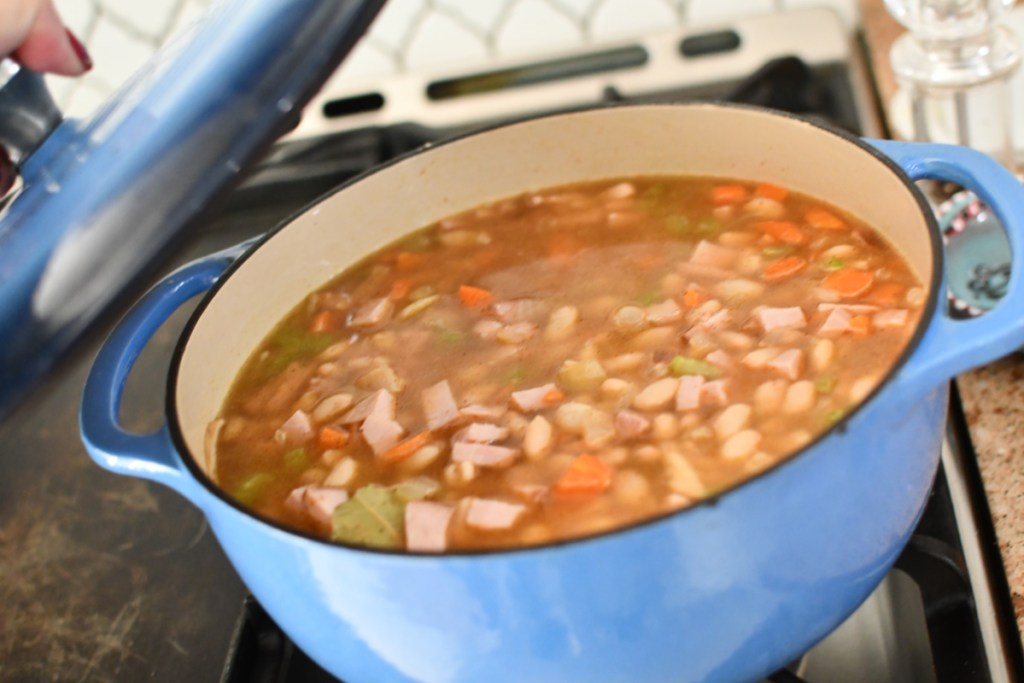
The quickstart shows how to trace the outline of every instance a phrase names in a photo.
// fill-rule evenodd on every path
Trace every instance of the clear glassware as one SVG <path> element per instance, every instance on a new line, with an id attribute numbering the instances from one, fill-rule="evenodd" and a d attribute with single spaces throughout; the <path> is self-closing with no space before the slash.
<path id="1" fill-rule="evenodd" d="M 1009 166 L 1015 165 L 1011 107 L 1008 82 L 1020 64 L 1021 55 L 1017 37 L 999 21 L 1013 6 L 1015 0 L 885 0 L 887 11 L 909 30 L 894 43 L 890 57 L 895 76 L 910 98 L 913 137 L 918 140 L 952 142 L 974 147 L 990 154 Z"/>

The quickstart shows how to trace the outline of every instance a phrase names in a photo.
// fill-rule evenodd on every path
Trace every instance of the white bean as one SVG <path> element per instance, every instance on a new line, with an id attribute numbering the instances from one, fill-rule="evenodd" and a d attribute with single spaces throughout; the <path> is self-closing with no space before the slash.
<path id="1" fill-rule="evenodd" d="M 651 412 L 663 409 L 674 399 L 679 381 L 675 378 L 669 377 L 655 381 L 640 391 L 633 401 L 633 406 L 639 410 Z"/>
<path id="2" fill-rule="evenodd" d="M 657 440 L 661 441 L 675 438 L 678 434 L 679 428 L 679 423 L 677 418 L 674 414 L 668 413 L 660 413 L 653 418 L 652 425 L 652 436 Z"/>
<path id="3" fill-rule="evenodd" d="M 445 448 L 443 444 L 439 442 L 433 442 L 427 444 L 419 449 L 406 459 L 400 463 L 401 469 L 412 471 L 418 471 L 424 469 L 436 461 L 440 455 L 444 452 Z"/>
<path id="4" fill-rule="evenodd" d="M 848 392 L 849 400 L 854 403 L 859 403 L 865 399 L 875 387 L 878 384 L 879 378 L 875 376 L 866 376 L 859 378 L 853 382 Z"/>
<path id="5" fill-rule="evenodd" d="M 759 299 L 763 294 L 765 290 L 765 284 L 751 280 L 738 278 L 723 281 L 714 286 L 714 291 L 717 295 L 729 300 L 739 301 Z"/>
<path id="6" fill-rule="evenodd" d="M 754 406 L 759 415 L 770 414 L 776 412 L 780 407 L 787 392 L 789 384 L 786 380 L 780 379 L 775 379 L 763 383 L 755 389 L 754 398 Z"/>
<path id="7" fill-rule="evenodd" d="M 526 456 L 533 460 L 539 459 L 549 452 L 552 444 L 552 427 L 549 421 L 542 416 L 538 415 L 531 421 L 526 429 L 523 439 L 523 450 Z"/>
<path id="8" fill-rule="evenodd" d="M 550 315 L 547 326 L 544 332 L 545 339 L 552 341 L 557 341 L 567 338 L 571 333 L 573 328 L 579 319 L 579 310 L 574 306 L 563 306 L 555 309 Z"/>
<path id="9" fill-rule="evenodd" d="M 619 308 L 612 317 L 612 321 L 615 327 L 621 331 L 628 332 L 636 332 L 643 328 L 646 322 L 646 315 L 642 308 L 630 305 Z"/>
<path id="10" fill-rule="evenodd" d="M 338 393 L 324 399 L 317 404 L 312 413 L 313 420 L 319 423 L 325 422 L 339 415 L 352 405 L 353 401 L 353 395 L 346 393 Z"/>
<path id="11" fill-rule="evenodd" d="M 616 373 L 629 372 L 638 369 L 643 363 L 647 356 L 642 352 L 632 352 L 619 355 L 602 361 L 602 365 L 607 371 Z"/>
<path id="12" fill-rule="evenodd" d="M 724 441 L 746 428 L 750 420 L 752 410 L 750 406 L 746 404 L 734 404 L 723 410 L 713 422 L 713 427 L 719 439 Z"/>
<path id="13" fill-rule="evenodd" d="M 691 500 L 701 499 L 706 493 L 706 487 L 693 467 L 682 454 L 676 451 L 670 451 L 665 456 L 665 467 L 669 488 L 676 493 L 680 494 Z"/>
<path id="14" fill-rule="evenodd" d="M 613 399 L 621 398 L 629 390 L 630 383 L 624 380 L 617 378 L 608 378 L 601 384 L 600 391 L 602 396 Z"/>
<path id="15" fill-rule="evenodd" d="M 783 402 L 783 412 L 792 415 L 805 413 L 811 410 L 817 397 L 817 393 L 813 382 L 806 380 L 801 380 L 790 385 L 786 392 Z"/>
<path id="16" fill-rule="evenodd" d="M 722 457 L 731 460 L 746 458 L 752 455 L 760 445 L 763 436 L 758 431 L 751 429 L 746 429 L 731 436 L 723 445 L 720 452 Z"/>
<path id="17" fill-rule="evenodd" d="M 813 369 L 817 372 L 822 372 L 828 368 L 834 356 L 835 350 L 835 343 L 830 339 L 818 339 L 813 344 L 811 351 L 811 364 Z"/>
<path id="18" fill-rule="evenodd" d="M 785 208 L 779 201 L 766 197 L 754 197 L 745 203 L 744 210 L 751 215 L 761 218 L 777 218 L 783 215 Z"/>
<path id="19" fill-rule="evenodd" d="M 635 505 L 644 501 L 650 494 L 650 483 L 644 475 L 634 470 L 624 469 L 615 474 L 612 484 L 612 493 L 619 502 L 629 505 Z"/>
<path id="20" fill-rule="evenodd" d="M 352 457 L 344 457 L 338 462 L 327 476 L 323 483 L 326 486 L 340 488 L 344 488 L 352 481 L 356 474 L 358 466 L 358 464 Z"/>

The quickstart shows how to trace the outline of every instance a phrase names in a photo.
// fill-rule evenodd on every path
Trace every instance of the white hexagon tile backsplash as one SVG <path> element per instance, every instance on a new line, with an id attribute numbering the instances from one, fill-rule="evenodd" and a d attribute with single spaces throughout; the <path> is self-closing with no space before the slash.
<path id="1" fill-rule="evenodd" d="M 857 20 L 857 0 L 390 0 L 367 34 L 338 71 L 336 80 L 378 78 L 409 71 L 430 71 L 458 64 L 480 69 L 490 60 L 523 57 L 609 40 L 621 39 L 682 25 L 698 27 L 727 22 L 732 18 L 779 11 L 791 7 L 816 5 L 834 8 L 853 29 Z M 59 105 L 69 116 L 85 116 L 114 92 L 161 44 L 185 26 L 201 18 L 214 0 L 55 0 L 64 21 L 86 45 L 94 61 L 94 69 L 82 79 L 49 78 L 50 84 Z"/>

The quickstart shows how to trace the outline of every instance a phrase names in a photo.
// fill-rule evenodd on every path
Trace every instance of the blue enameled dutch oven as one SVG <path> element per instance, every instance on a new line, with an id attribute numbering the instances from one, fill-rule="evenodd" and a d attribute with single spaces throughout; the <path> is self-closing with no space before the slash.
<path id="1" fill-rule="evenodd" d="M 294 641 L 323 667 L 349 683 L 474 683 L 750 681 L 777 669 L 831 631 L 865 599 L 894 562 L 923 509 L 937 466 L 951 376 L 1010 352 L 1024 343 L 1024 288 L 1015 268 L 1004 300 L 977 320 L 953 321 L 937 303 L 945 298 L 941 239 L 931 214 L 911 180 L 938 177 L 969 186 L 997 210 L 1015 255 L 1024 248 L 1024 191 L 1012 176 L 982 154 L 956 147 L 861 140 L 798 119 L 751 108 L 704 105 L 653 105 L 595 109 L 528 120 L 458 139 L 406 156 L 343 186 L 257 243 L 194 262 L 169 276 L 143 297 L 106 342 L 88 378 L 80 424 L 90 456 L 107 469 L 167 484 L 200 508 L 246 585 Z M 532 189 L 605 177 L 672 173 L 743 178 L 774 183 L 825 199 L 873 224 L 904 253 L 928 290 L 924 314 L 905 353 L 865 403 L 789 460 L 705 503 L 655 520 L 576 541 L 520 550 L 436 556 L 382 552 L 334 545 L 284 528 L 243 509 L 214 486 L 204 439 L 240 366 L 261 339 L 304 295 L 365 255 L 418 227 L 477 204 Z M 127 433 L 117 424 L 118 406 L 127 374 L 148 339 L 179 304 L 209 289 L 178 345 L 169 378 L 166 427 L 148 436 Z"/>

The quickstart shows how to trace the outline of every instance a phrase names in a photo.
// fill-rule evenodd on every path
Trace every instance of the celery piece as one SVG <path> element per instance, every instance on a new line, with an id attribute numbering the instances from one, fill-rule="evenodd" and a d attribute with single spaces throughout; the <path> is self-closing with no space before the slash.
<path id="1" fill-rule="evenodd" d="M 597 360 L 592 359 L 580 360 L 582 361 L 566 360 L 561 366 L 555 378 L 559 386 L 573 393 L 594 391 L 604 382 L 607 377 L 605 370 Z"/>
<path id="2" fill-rule="evenodd" d="M 503 375 L 502 379 L 504 385 L 509 385 L 518 384 L 524 381 L 528 375 L 528 371 L 523 366 L 516 366 L 511 368 Z"/>
<path id="3" fill-rule="evenodd" d="M 846 264 L 842 259 L 833 256 L 826 260 L 822 263 L 822 267 L 826 270 L 838 270 L 843 268 Z"/>
<path id="4" fill-rule="evenodd" d="M 834 389 L 835 383 L 835 378 L 827 375 L 821 375 L 815 381 L 815 388 L 820 393 L 829 393 Z"/>
<path id="5" fill-rule="evenodd" d="M 722 377 L 722 370 L 716 366 L 700 360 L 679 355 L 674 357 L 669 364 L 669 369 L 673 376 L 679 377 L 686 375 L 699 375 L 709 379 L 716 379 Z"/>
<path id="6" fill-rule="evenodd" d="M 396 549 L 402 547 L 404 539 L 404 518 L 405 504 L 394 490 L 373 484 L 369 484 L 358 489 L 352 498 L 336 507 L 332 515 L 332 540 L 347 543 L 383 549 Z"/>
<path id="7" fill-rule="evenodd" d="M 722 225 L 718 220 L 711 218 L 707 218 L 698 222 L 696 229 L 696 231 L 699 235 L 706 236 L 717 234 L 722 229 Z"/>
<path id="8" fill-rule="evenodd" d="M 410 236 L 400 244 L 401 248 L 407 251 L 414 252 L 423 252 L 433 247 L 435 243 L 433 238 L 425 232 L 420 232 Z"/>
<path id="9" fill-rule="evenodd" d="M 824 417 L 826 424 L 832 425 L 838 422 L 844 418 L 846 414 L 845 410 L 841 408 L 836 408 L 827 412 Z"/>
<path id="10" fill-rule="evenodd" d="M 678 236 L 689 234 L 691 231 L 691 222 L 688 217 L 683 215 L 674 214 L 667 217 L 665 223 L 665 229 L 670 234 Z"/>
<path id="11" fill-rule="evenodd" d="M 664 298 L 660 293 L 653 291 L 647 291 L 642 293 L 637 297 L 637 301 L 640 305 L 645 307 L 650 306 L 660 301 Z"/>
<path id="12" fill-rule="evenodd" d="M 240 503 L 250 506 L 256 503 L 262 497 L 273 480 L 273 478 L 268 473 L 257 473 L 248 477 L 233 489 L 232 496 Z"/>
<path id="13" fill-rule="evenodd" d="M 439 482 L 432 478 L 425 476 L 417 476 L 404 481 L 392 487 L 393 491 L 402 501 L 407 502 L 425 499 L 437 493 L 441 488 Z"/>
<path id="14" fill-rule="evenodd" d="M 448 328 L 437 328 L 435 335 L 435 339 L 439 345 L 448 346 L 456 346 L 462 343 L 466 339 L 466 334 L 459 330 Z"/>
<path id="15" fill-rule="evenodd" d="M 305 469 L 309 465 L 309 460 L 305 451 L 303 448 L 297 448 L 289 451 L 284 454 L 283 459 L 285 466 L 289 471 L 297 473 Z"/>

